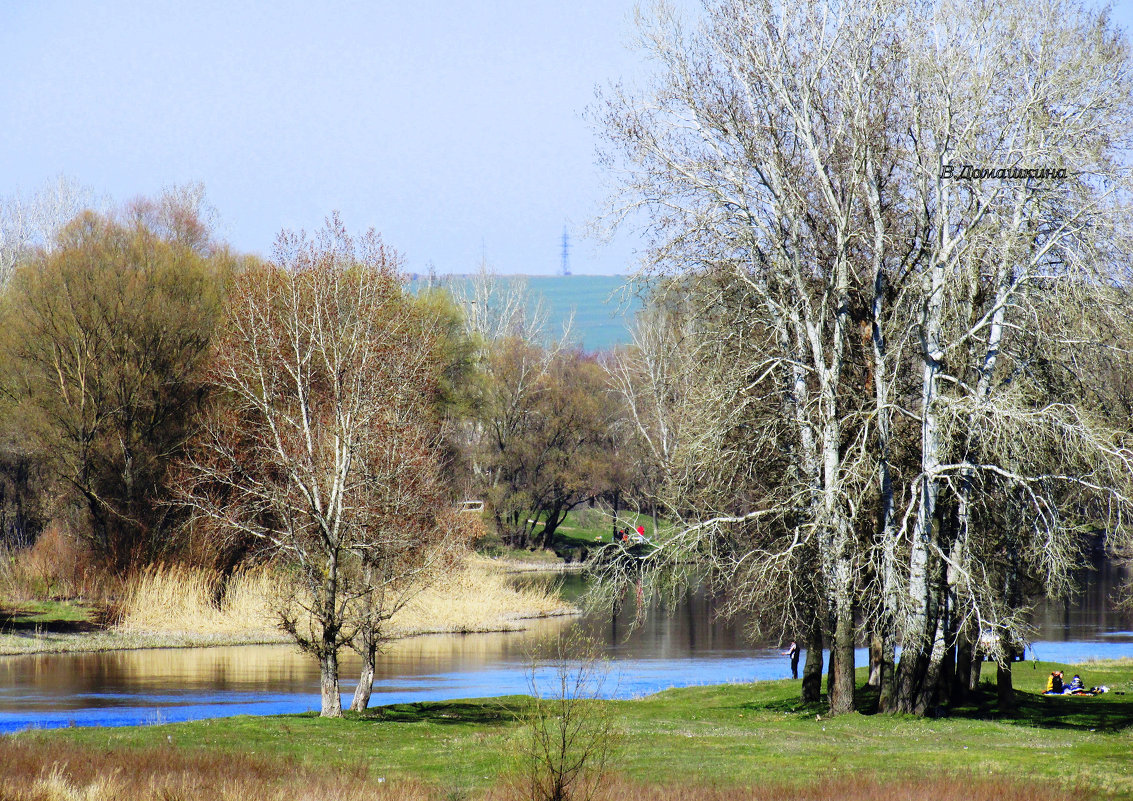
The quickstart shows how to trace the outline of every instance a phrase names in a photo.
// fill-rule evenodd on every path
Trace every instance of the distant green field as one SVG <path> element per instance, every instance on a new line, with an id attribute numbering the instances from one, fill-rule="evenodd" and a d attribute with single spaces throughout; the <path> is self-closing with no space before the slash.
<path id="1" fill-rule="evenodd" d="M 523 277 L 499 276 L 500 282 L 519 280 L 526 281 L 529 290 L 534 296 L 542 298 L 547 307 L 549 332 L 554 337 L 560 333 L 566 320 L 573 314 L 572 330 L 576 341 L 587 351 L 604 350 L 630 341 L 628 325 L 642 306 L 642 300 L 636 293 L 637 286 L 626 283 L 628 279 L 622 276 L 537 276 Z M 441 276 L 441 282 L 468 282 L 471 278 L 456 276 Z M 415 289 L 422 282 L 418 281 L 410 285 Z"/>

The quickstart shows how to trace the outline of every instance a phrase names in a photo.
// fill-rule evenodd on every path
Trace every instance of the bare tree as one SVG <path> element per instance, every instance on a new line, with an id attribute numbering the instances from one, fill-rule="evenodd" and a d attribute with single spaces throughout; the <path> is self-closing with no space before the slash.
<path id="1" fill-rule="evenodd" d="M 648 212 L 653 272 L 680 273 L 686 289 L 699 295 L 702 385 L 712 385 L 715 403 L 698 403 L 696 436 L 685 436 L 674 462 L 687 461 L 684 519 L 652 562 L 705 561 L 750 603 L 815 615 L 833 638 L 830 705 L 834 713 L 852 709 L 856 609 L 877 634 L 885 707 L 923 713 L 935 707 L 964 631 L 992 629 L 1008 643 L 1020 638 L 1022 581 L 1059 591 L 1078 552 L 1059 545 L 1070 532 L 1071 505 L 1116 520 L 1128 506 L 1130 466 L 1123 433 L 1095 422 L 1034 369 L 1033 355 L 1080 377 L 1083 349 L 1103 360 L 1113 323 L 1080 314 L 1120 296 L 1114 260 L 1125 260 L 1128 176 L 1122 164 L 1130 132 L 1128 49 L 1105 15 L 1068 0 L 971 5 L 947 0 L 821 0 L 785 5 L 765 0 L 707 2 L 702 21 L 690 25 L 662 5 L 642 20 L 642 45 L 659 66 L 654 84 L 638 95 L 614 86 L 601 112 L 611 160 L 625 167 L 619 216 Z M 718 468 L 726 456 L 745 452 L 788 457 L 772 483 L 748 470 Z M 1070 301 L 1075 311 L 1056 335 L 1041 320 Z M 999 537 L 996 507 L 1014 509 L 1013 536 Z M 794 577 L 801 570 L 817 575 L 816 598 Z M 890 669 L 896 639 L 903 640 L 902 665 Z"/>
<path id="2" fill-rule="evenodd" d="M 832 710 L 853 709 L 853 624 L 854 578 L 859 561 L 854 545 L 852 502 L 867 472 L 845 443 L 855 427 L 840 393 L 853 343 L 852 294 L 862 276 L 857 257 L 864 235 L 864 187 L 880 122 L 877 111 L 898 57 L 871 3 L 778 5 L 758 2 L 714 4 L 701 31 L 689 34 L 671 12 L 663 10 L 644 30 L 645 45 L 662 66 L 660 82 L 648 102 L 614 89 L 604 121 L 611 140 L 634 166 L 625 188 L 633 202 L 654 210 L 655 265 L 709 264 L 732 271 L 751 293 L 750 314 L 755 315 L 771 349 L 762 368 L 749 367 L 749 383 L 778 382 L 791 424 L 797 467 L 790 503 L 796 533 L 769 564 L 790 560 L 790 549 L 809 547 L 819 558 L 826 604 L 834 619 L 835 678 Z M 748 522 L 751 510 L 722 516 L 711 528 Z M 782 519 L 784 510 L 767 509 L 759 515 Z"/>
<path id="3" fill-rule="evenodd" d="M 1057 496 L 1060 482 L 1116 512 L 1128 504 L 1128 459 L 1117 433 L 1096 428 L 1077 412 L 1077 398 L 1046 395 L 1032 379 L 1020 349 L 1041 330 L 1041 314 L 1072 299 L 1076 309 L 1064 334 L 1053 341 L 1061 362 L 1097 341 L 1079 325 L 1081 311 L 1108 301 L 1105 286 L 1124 279 L 1114 274 L 1113 250 L 1102 246 L 1127 214 L 1128 175 L 1118 156 L 1130 133 L 1130 67 L 1127 48 L 1104 16 L 1071 2 L 1001 4 L 975 9 L 944 2 L 931 6 L 934 20 L 949 19 L 947 35 L 937 36 L 911 54 L 910 83 L 921 98 L 907 134 L 909 177 L 903 184 L 921 248 L 919 333 L 923 374 L 918 411 L 921 433 L 920 474 L 914 486 L 902 663 L 899 673 L 897 709 L 917 712 L 933 706 L 941 668 L 963 621 L 1001 633 L 1000 642 L 1017 641 L 1022 633 L 1014 606 L 1021 588 L 1010 586 L 1026 561 L 1042 587 L 1054 593 L 1065 589 L 1068 572 L 1077 562 L 1076 548 L 1062 546 L 1066 525 Z M 1019 502 L 1038 523 L 1007 549 L 1015 567 L 997 576 L 985 560 L 974 561 L 976 531 L 972 514 L 977 495 L 985 492 L 998 503 Z M 997 167 L 986 179 L 952 179 L 970 165 Z M 1066 447 L 1058 454 L 1039 445 L 1047 437 L 1063 438 Z"/>
<path id="4" fill-rule="evenodd" d="M 522 718 L 527 726 L 518 756 L 531 801 L 589 801 L 596 796 L 608 768 L 615 734 L 610 707 L 605 698 L 617 689 L 610 685 L 609 666 L 598 643 L 574 631 L 548 642 L 547 655 L 533 654 L 526 669 L 531 702 Z"/>
<path id="5" fill-rule="evenodd" d="M 62 228 L 84 210 L 102 211 L 105 204 L 97 201 L 92 190 L 61 174 L 27 198 L 17 193 L 5 198 L 0 198 L 0 287 L 7 284 L 18 262 L 36 248 L 51 251 L 56 245 L 57 237 Z"/>
<path id="6" fill-rule="evenodd" d="M 683 402 L 695 392 L 694 384 L 701 379 L 693 368 L 694 356 L 687 351 L 696 344 L 694 338 L 685 330 L 690 323 L 688 313 L 680 302 L 680 285 L 653 295 L 648 306 L 640 313 L 631 328 L 632 345 L 616 349 L 602 362 L 625 412 L 620 434 L 631 444 L 629 453 L 637 468 L 630 472 L 639 477 L 642 491 L 653 515 L 654 531 L 658 529 L 658 507 L 665 503 L 664 488 L 673 478 L 671 474 L 684 428 L 683 415 L 689 407 Z"/>
<path id="7" fill-rule="evenodd" d="M 487 343 L 507 337 L 517 337 L 542 344 L 547 337 L 547 307 L 542 297 L 532 293 L 525 276 L 500 277 L 493 272 L 486 260 L 482 260 L 476 272 L 468 281 L 453 283 L 453 297 L 464 309 L 466 331 L 482 343 Z"/>
<path id="8" fill-rule="evenodd" d="M 364 468 L 370 509 L 366 541 L 353 549 L 352 572 L 358 598 L 347 614 L 353 635 L 349 644 L 362 660 L 360 676 L 350 708 L 360 712 L 369 706 L 378 652 L 389 638 L 388 621 L 426 587 L 445 574 L 466 552 L 469 540 L 459 515 L 449 510 L 451 502 L 441 474 L 439 453 L 441 426 L 438 411 L 426 394 L 396 393 L 387 398 L 384 413 L 378 423 L 382 430 L 371 432 L 376 443 Z"/>
<path id="9" fill-rule="evenodd" d="M 416 423 L 405 412 L 434 393 L 439 369 L 429 326 L 415 317 L 398 281 L 398 257 L 372 233 L 355 243 L 335 217 L 313 242 L 302 235 L 282 234 L 276 244 L 275 263 L 240 275 L 230 294 L 224 328 L 216 348 L 210 379 L 221 396 L 203 430 L 187 472 L 185 502 L 226 532 L 256 538 L 294 570 L 298 584 L 290 605 L 281 609 L 281 623 L 301 647 L 319 658 L 323 716 L 341 716 L 338 662 L 339 649 L 355 638 L 357 621 L 351 617 L 360 599 L 372 605 L 391 569 L 400 577 L 420 565 L 419 528 L 391 529 L 391 517 L 424 514 L 426 525 L 434 495 L 435 455 L 430 437 L 405 430 Z M 375 617 L 363 613 L 362 625 L 374 626 Z M 402 464 L 391 474 L 391 459 Z"/>

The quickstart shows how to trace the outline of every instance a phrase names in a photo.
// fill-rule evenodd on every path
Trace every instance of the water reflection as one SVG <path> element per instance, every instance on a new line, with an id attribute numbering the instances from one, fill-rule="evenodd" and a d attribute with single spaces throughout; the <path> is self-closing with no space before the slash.
<path id="1" fill-rule="evenodd" d="M 0 731 L 9 731 L 31 725 L 109 725 L 157 720 L 180 720 L 229 714 L 301 711 L 318 707 L 319 672 L 316 661 L 290 645 L 140 650 L 82 654 L 49 654 L 0 658 Z M 472 635 L 438 635 L 410 638 L 391 643 L 376 668 L 374 703 L 399 701 L 452 684 L 455 676 L 484 672 L 501 663 L 522 665 L 533 642 L 573 624 L 571 617 L 537 621 L 525 632 Z M 350 691 L 361 662 L 347 651 L 341 661 L 344 690 Z M 485 682 L 467 683 L 487 695 Z M 204 714 L 205 708 L 216 708 L 211 714 Z"/>
<path id="2" fill-rule="evenodd" d="M 1109 560 L 1098 560 L 1092 569 L 1079 577 L 1083 588 L 1081 594 L 1074 598 L 1063 601 L 1045 601 L 1038 605 L 1033 620 L 1039 635 L 1036 639 L 1055 641 L 1091 640 L 1119 635 L 1132 636 L 1129 629 L 1133 629 L 1133 609 L 1117 609 L 1116 594 L 1126 588 L 1130 573 L 1129 563 Z"/>
<path id="3" fill-rule="evenodd" d="M 289 646 L 243 646 L 222 648 L 141 650 L 88 654 L 0 657 L 0 733 L 33 726 L 118 725 L 172 721 L 240 714 L 277 714 L 317 709 L 319 680 L 316 661 Z M 471 635 L 439 635 L 411 638 L 391 644 L 378 663 L 372 704 L 488 696 L 527 692 L 524 668 L 532 645 L 544 636 L 578 624 L 606 643 L 615 668 L 607 691 L 626 698 L 674 686 L 788 677 L 789 667 L 775 643 L 749 644 L 739 626 L 715 620 L 710 599 L 690 592 L 672 614 L 652 613 L 632 632 L 633 609 L 580 620 L 565 618 L 539 621 L 527 632 Z M 1128 574 L 1125 566 L 1106 562 L 1088 576 L 1083 595 L 1070 604 L 1045 602 L 1036 610 L 1034 655 L 1042 659 L 1068 662 L 1133 655 L 1133 615 L 1115 610 L 1112 594 Z M 343 689 L 348 699 L 359 663 L 350 653 L 342 661 Z M 568 596 L 581 592 L 581 582 L 574 576 L 563 589 Z M 858 651 L 859 664 L 866 660 L 865 651 Z"/>

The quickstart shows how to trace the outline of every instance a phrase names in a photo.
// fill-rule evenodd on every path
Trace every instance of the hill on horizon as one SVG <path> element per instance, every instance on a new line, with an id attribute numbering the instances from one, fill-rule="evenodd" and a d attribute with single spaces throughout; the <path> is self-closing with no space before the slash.
<path id="1" fill-rule="evenodd" d="M 493 277 L 505 285 L 514 281 L 523 281 L 533 297 L 542 299 L 547 308 L 549 333 L 555 337 L 561 332 L 566 321 L 573 312 L 572 339 L 584 350 L 590 352 L 599 351 L 630 342 L 629 325 L 643 305 L 636 282 L 623 276 L 584 275 L 556 276 L 500 275 Z M 475 275 L 443 275 L 433 279 L 438 285 L 451 287 L 455 284 L 471 282 Z M 422 274 L 410 274 L 410 287 L 414 291 L 430 279 Z"/>

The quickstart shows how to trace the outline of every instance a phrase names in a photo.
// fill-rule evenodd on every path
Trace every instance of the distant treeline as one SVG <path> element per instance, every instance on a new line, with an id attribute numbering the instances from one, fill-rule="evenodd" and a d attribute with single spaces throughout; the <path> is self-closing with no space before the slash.
<path id="1" fill-rule="evenodd" d="M 216 335 L 231 328 L 233 315 L 248 313 L 231 294 L 250 272 L 288 267 L 236 252 L 217 238 L 199 186 L 100 212 L 65 207 L 48 209 L 35 231 L 25 227 L 7 236 L 0 347 L 0 538 L 9 548 L 29 547 L 51 521 L 82 543 L 90 560 L 120 575 L 156 561 L 183 560 L 229 572 L 264 549 L 253 539 L 217 534 L 182 500 L 186 471 L 227 390 L 216 382 L 217 368 L 229 357 Z M 547 546 L 570 508 L 601 499 L 645 507 L 644 478 L 635 475 L 629 427 L 603 366 L 609 357 L 586 350 L 628 338 L 626 319 L 641 298 L 619 291 L 625 282 L 619 277 L 500 278 L 485 273 L 456 281 L 406 282 L 405 302 L 436 323 L 442 367 L 433 405 L 442 439 L 444 492 L 453 506 L 468 496 L 487 500 L 488 535 L 516 547 Z M 562 330 L 573 308 L 574 326 Z"/>

